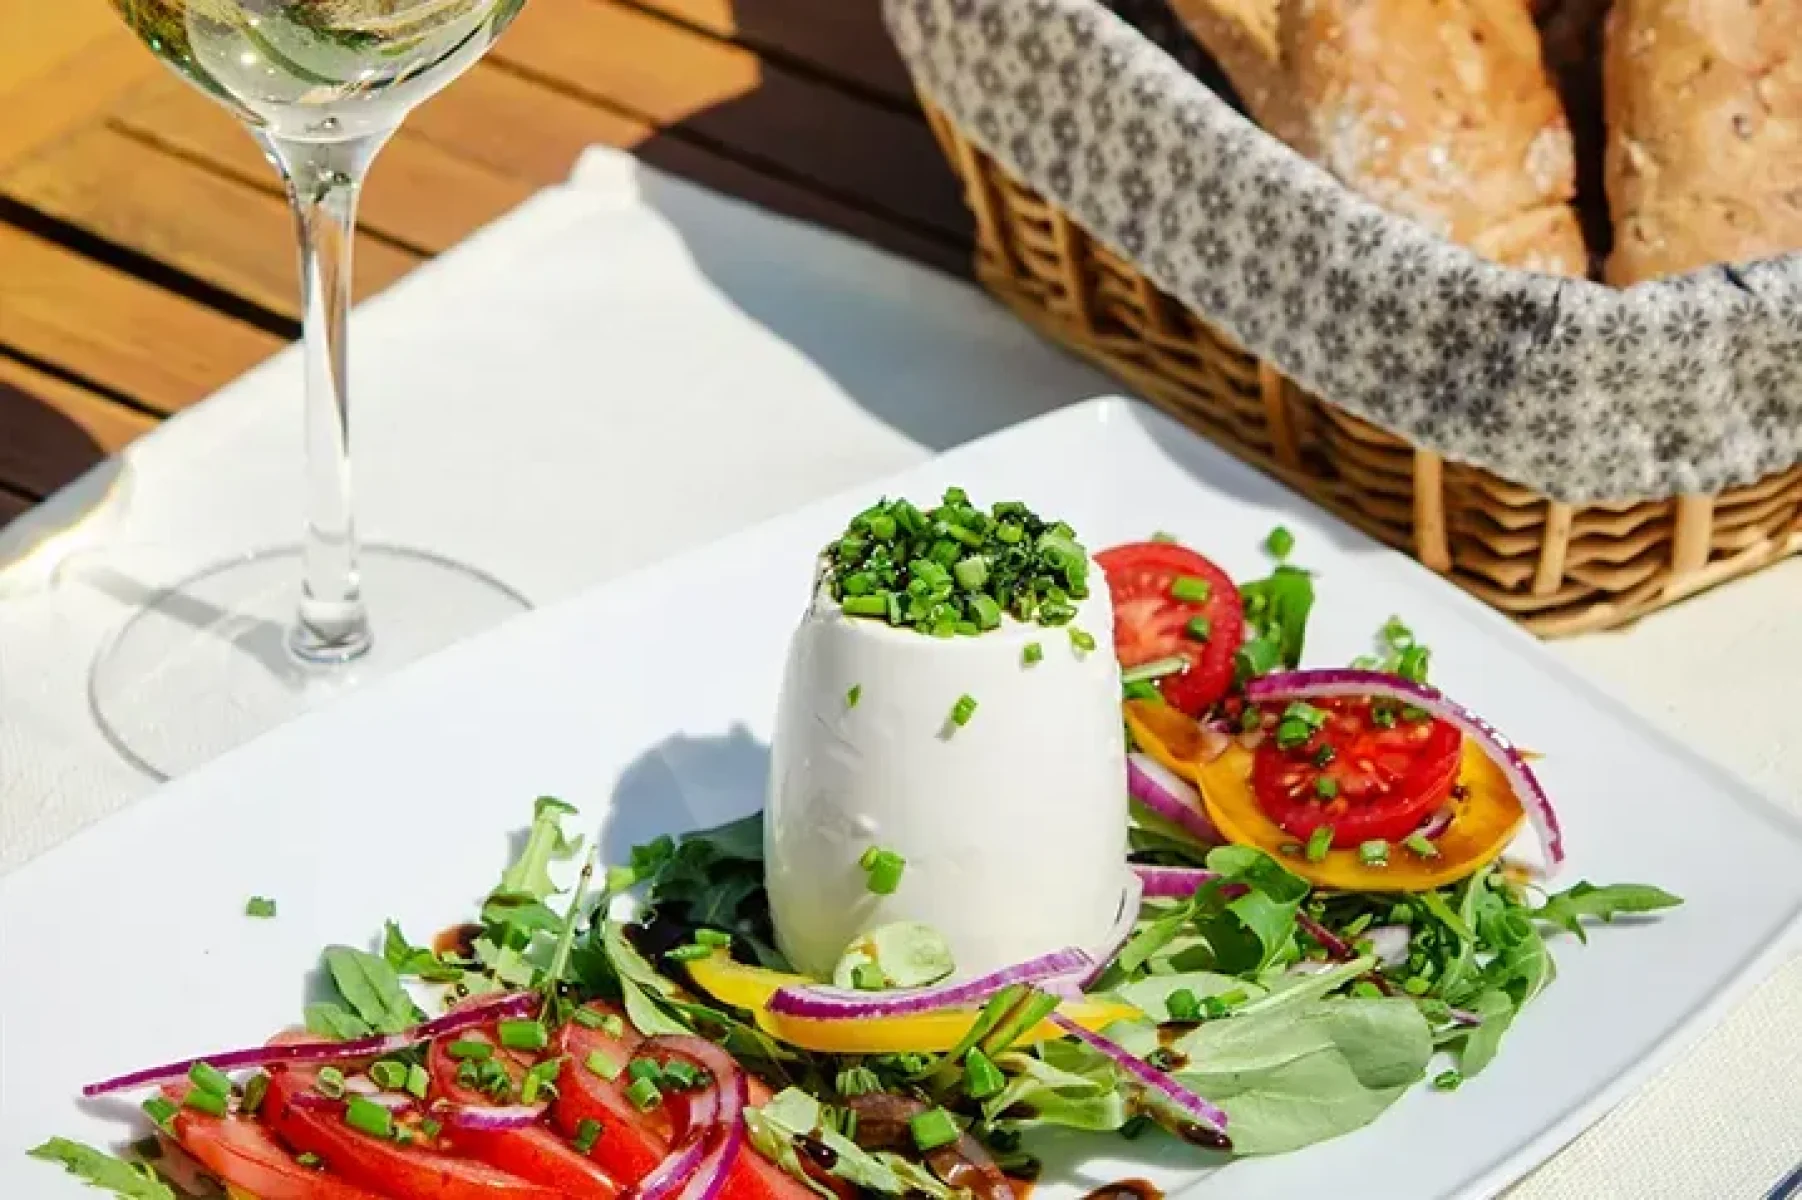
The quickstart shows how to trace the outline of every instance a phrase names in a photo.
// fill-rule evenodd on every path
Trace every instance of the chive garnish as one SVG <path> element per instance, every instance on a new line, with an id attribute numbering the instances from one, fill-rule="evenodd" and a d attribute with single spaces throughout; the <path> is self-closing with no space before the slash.
<path id="1" fill-rule="evenodd" d="M 388 1139 L 394 1136 L 393 1116 L 388 1109 L 362 1096 L 352 1096 L 345 1109 L 344 1118 L 346 1124 L 359 1131 L 374 1137 Z"/>
<path id="2" fill-rule="evenodd" d="M 1365 865 L 1378 866 L 1387 865 L 1389 854 L 1389 843 L 1382 839 L 1373 839 L 1361 843 L 1359 847 L 1359 858 Z"/>
<path id="3" fill-rule="evenodd" d="M 198 1061 L 191 1068 L 187 1076 L 195 1088 L 220 1096 L 229 1096 L 232 1086 L 229 1078 L 208 1063 Z"/>
<path id="4" fill-rule="evenodd" d="M 254 896 L 248 899 L 245 909 L 246 916 L 261 919 L 271 919 L 277 915 L 277 905 L 275 900 L 266 897 Z"/>
<path id="5" fill-rule="evenodd" d="M 1197 604 L 1206 603 L 1211 597 L 1211 584 L 1205 579 L 1189 576 L 1178 576 L 1172 583 L 1170 588 L 1171 596 L 1178 601 Z"/>
<path id="6" fill-rule="evenodd" d="M 583 1118 L 578 1124 L 572 1143 L 577 1152 L 586 1155 L 592 1151 L 603 1131 L 602 1124 L 591 1118 Z"/>
<path id="7" fill-rule="evenodd" d="M 1163 697 L 1154 684 L 1142 680 L 1125 683 L 1123 690 L 1123 694 L 1126 699 L 1137 700 L 1153 703 L 1163 703 Z"/>
<path id="8" fill-rule="evenodd" d="M 1316 794 L 1320 799 L 1330 800 L 1336 798 L 1339 793 L 1339 786 L 1337 780 L 1329 776 L 1322 776 L 1316 778 L 1314 788 Z"/>
<path id="9" fill-rule="evenodd" d="M 183 1107 L 203 1112 L 218 1117 L 224 1117 L 228 1110 L 228 1096 L 224 1093 L 213 1092 L 196 1086 L 189 1089 L 182 1101 Z"/>
<path id="10" fill-rule="evenodd" d="M 701 960 L 712 956 L 714 948 L 704 944 L 689 944 L 675 947 L 665 953 L 671 961 L 682 962 L 688 962 Z"/>
<path id="11" fill-rule="evenodd" d="M 491 1043 L 472 1039 L 451 1041 L 446 1048 L 448 1053 L 453 1059 L 460 1060 L 481 1061 L 491 1057 L 495 1048 Z"/>
<path id="12" fill-rule="evenodd" d="M 1168 656 L 1127 669 L 1122 672 L 1122 681 L 1129 686 L 1134 683 L 1149 682 L 1185 671 L 1189 666 L 1189 660 L 1180 656 Z"/>
<path id="13" fill-rule="evenodd" d="M 548 1032 L 541 1022 L 529 1020 L 505 1020 L 498 1023 L 498 1032 L 501 1045 L 507 1048 L 532 1051 L 541 1050 L 548 1045 Z"/>
<path id="14" fill-rule="evenodd" d="M 240 1106 L 242 1112 L 253 1115 L 259 1110 L 266 1096 L 270 1080 L 267 1074 L 259 1071 L 248 1078 L 243 1086 L 243 1094 Z"/>
<path id="15" fill-rule="evenodd" d="M 704 1076 L 700 1069 L 683 1059 L 674 1059 L 663 1066 L 663 1078 L 674 1090 L 683 1091 L 693 1090 L 703 1082 Z"/>
<path id="16" fill-rule="evenodd" d="M 1294 548 L 1294 536 L 1284 527 L 1280 525 L 1272 529 L 1265 541 L 1265 549 L 1274 557 L 1279 560 L 1286 559 Z"/>
<path id="17" fill-rule="evenodd" d="M 1422 834 L 1416 833 L 1404 839 L 1403 846 L 1416 855 L 1423 858 L 1435 858 L 1439 856 L 1438 848 L 1431 840 Z"/>
<path id="18" fill-rule="evenodd" d="M 851 976 L 853 985 L 857 990 L 868 991 L 886 991 L 887 981 L 879 967 L 872 963 L 860 963 L 852 969 Z"/>
<path id="19" fill-rule="evenodd" d="M 1035 641 L 1027 644 L 1023 650 L 1023 663 L 1029 666 L 1039 663 L 1043 658 L 1043 648 L 1041 643 Z"/>
<path id="20" fill-rule="evenodd" d="M 858 704 L 861 697 L 862 689 L 861 684 L 851 686 L 846 695 L 846 708 L 855 708 Z"/>
<path id="21" fill-rule="evenodd" d="M 639 1079 L 631 1084 L 626 1091 L 627 1098 L 638 1110 L 647 1112 L 662 1102 L 662 1093 L 656 1084 L 648 1079 Z"/>
<path id="22" fill-rule="evenodd" d="M 960 1132 L 951 1115 L 941 1108 L 934 1108 L 911 1117 L 909 1124 L 910 1132 L 917 1148 L 923 1153 L 954 1143 L 960 1136 Z"/>
<path id="23" fill-rule="evenodd" d="M 634 1082 L 648 1081 L 655 1083 L 661 1079 L 663 1072 L 662 1065 L 655 1060 L 641 1057 L 632 1060 L 627 1067 L 628 1078 Z"/>
<path id="24" fill-rule="evenodd" d="M 1187 988 L 1179 988 L 1171 993 L 1166 1000 L 1167 1011 L 1172 1020 L 1186 1022 L 1198 1021 L 1202 1019 L 1202 1004 L 1193 991 Z"/>
<path id="25" fill-rule="evenodd" d="M 1069 632 L 1069 638 L 1072 645 L 1078 652 L 1083 653 L 1093 652 L 1097 645 L 1095 638 L 1090 634 L 1078 628 L 1072 627 Z"/>
<path id="26" fill-rule="evenodd" d="M 548 1092 L 554 1095 L 556 1091 L 554 1083 L 561 1066 L 562 1058 L 541 1061 L 528 1070 L 521 1082 L 519 1100 L 521 1104 L 531 1105 L 537 1102 L 541 1094 Z"/>
<path id="27" fill-rule="evenodd" d="M 976 700 L 966 693 L 958 698 L 952 709 L 950 719 L 956 726 L 961 727 L 966 726 L 975 713 L 978 706 Z"/>
<path id="28" fill-rule="evenodd" d="M 369 1075 L 376 1085 L 384 1090 L 399 1091 L 405 1087 L 408 1073 L 407 1064 L 392 1060 L 384 1060 L 374 1063 L 369 1070 Z"/>
<path id="29" fill-rule="evenodd" d="M 164 1096 L 156 1095 L 144 1101 L 142 1107 L 158 1127 L 165 1128 L 178 1111 L 178 1106 Z"/>
<path id="30" fill-rule="evenodd" d="M 1178 536 L 1165 531 L 1155 531 L 1150 536 L 1149 540 L 1156 543 L 1171 544 L 1175 544 L 1179 542 Z"/>
<path id="31" fill-rule="evenodd" d="M 706 928 L 696 930 L 695 941 L 702 946 L 724 949 L 729 947 L 732 943 L 732 935 L 724 931 Z"/>
<path id="32" fill-rule="evenodd" d="M 579 1025 L 588 1029 L 599 1029 L 603 1027 L 606 1019 L 605 1015 L 586 1007 L 576 1009 L 573 1015 L 573 1020 Z"/>
<path id="33" fill-rule="evenodd" d="M 1313 830 L 1306 843 L 1305 856 L 1308 861 L 1317 863 L 1323 861 L 1331 848 L 1334 836 L 1334 828 L 1327 825 L 1320 825 Z"/>
<path id="34" fill-rule="evenodd" d="M 875 846 L 866 849 L 858 862 L 866 874 L 866 884 L 869 891 L 876 895 L 891 895 L 895 893 L 903 877 L 906 865 L 906 859 L 895 851 Z"/>
<path id="35" fill-rule="evenodd" d="M 625 1024 L 623 1019 L 615 1014 L 609 1013 L 603 1015 L 601 1026 L 602 1031 L 615 1038 L 623 1037 L 625 1032 Z"/>
<path id="36" fill-rule="evenodd" d="M 1208 617 L 1197 615 L 1189 619 L 1185 625 L 1185 633 L 1192 640 L 1205 642 L 1209 640 L 1212 632 L 1211 621 Z"/>
<path id="37" fill-rule="evenodd" d="M 321 1094 L 332 1099 L 339 1099 L 344 1095 L 345 1081 L 342 1071 L 336 1067 L 327 1066 L 320 1069 L 315 1078 L 314 1087 Z"/>
<path id="38" fill-rule="evenodd" d="M 419 1064 L 415 1063 L 409 1066 L 404 1086 L 404 1090 L 418 1099 L 424 1099 L 429 1091 L 431 1081 L 429 1073 Z"/>
<path id="39" fill-rule="evenodd" d="M 1453 1070 L 1446 1070 L 1435 1077 L 1432 1081 L 1432 1085 L 1435 1089 L 1443 1091 L 1454 1091 L 1463 1083 L 1464 1079 L 1460 1072 Z"/>
<path id="40" fill-rule="evenodd" d="M 1423 996 L 1431 990 L 1431 984 L 1429 980 L 1419 975 L 1413 975 L 1404 981 L 1403 988 L 1410 996 L 1418 997 Z"/>
<path id="41" fill-rule="evenodd" d="M 442 1132 L 442 1123 L 430 1117 L 421 1119 L 419 1127 L 421 1132 L 429 1140 L 436 1140 Z"/>
<path id="42" fill-rule="evenodd" d="M 1006 1078 L 992 1060 L 978 1048 L 972 1048 L 965 1057 L 963 1082 L 965 1092 L 971 1099 L 981 1101 L 998 1094 L 1006 1085 Z"/>
<path id="43" fill-rule="evenodd" d="M 302 1152 L 293 1157 L 296 1164 L 308 1169 L 323 1169 L 323 1160 L 317 1155 L 311 1152 Z"/>
<path id="44" fill-rule="evenodd" d="M 586 1069 L 602 1079 L 610 1082 L 616 1080 L 621 1073 L 621 1065 L 599 1050 L 589 1052 L 584 1062 Z"/>

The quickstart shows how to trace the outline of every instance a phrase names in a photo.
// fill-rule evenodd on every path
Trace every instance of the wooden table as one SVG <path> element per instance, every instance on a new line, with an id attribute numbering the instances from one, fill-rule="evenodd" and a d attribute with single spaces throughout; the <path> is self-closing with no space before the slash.
<path id="1" fill-rule="evenodd" d="M 166 71 L 125 29 L 103 0 L 0 0 L 0 292 L 0 525 L 167 417 L 206 396 L 298 336 L 293 232 L 276 176 L 235 120 Z M 877 0 L 534 0 L 486 60 L 411 117 L 378 162 L 363 204 L 357 291 L 367 297 L 544 187 L 561 181 L 587 144 L 626 146 L 654 165 L 790 215 L 824 224 L 951 272 L 965 273 L 971 237 L 968 216 L 880 22 Z"/>

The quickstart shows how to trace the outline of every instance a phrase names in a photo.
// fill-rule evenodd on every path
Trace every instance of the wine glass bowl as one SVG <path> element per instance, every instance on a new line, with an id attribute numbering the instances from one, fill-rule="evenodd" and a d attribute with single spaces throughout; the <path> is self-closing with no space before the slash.
<path id="1" fill-rule="evenodd" d="M 347 338 L 357 200 L 369 167 L 408 112 L 473 65 L 520 11 L 525 0 L 110 0 L 132 30 L 165 63 L 243 120 L 285 182 L 299 237 L 302 299 L 306 518 L 300 544 L 262 549 L 204 569 L 142 603 L 102 650 L 90 674 L 90 705 L 103 733 L 131 763 L 164 778 L 183 771 L 305 710 L 528 607 L 517 593 L 484 573 L 422 550 L 360 546 L 352 506 Z"/>

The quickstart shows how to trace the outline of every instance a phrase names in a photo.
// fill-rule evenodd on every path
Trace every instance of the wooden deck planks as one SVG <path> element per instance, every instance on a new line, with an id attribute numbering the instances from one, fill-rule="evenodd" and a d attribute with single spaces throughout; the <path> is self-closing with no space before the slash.
<path id="1" fill-rule="evenodd" d="M 204 397 L 283 344 L 297 310 L 292 232 L 276 175 L 234 120 L 165 72 L 122 28 L 102 0 L 0 0 L 0 18 L 14 34 L 0 43 L 0 99 L 14 116 L 0 127 L 0 488 L 10 497 L 43 495 L 152 426 L 155 418 Z M 969 220 L 879 22 L 878 0 L 533 0 L 491 58 L 415 113 L 378 162 L 362 211 L 358 294 L 369 295 L 568 173 L 584 148 L 595 143 L 630 148 L 650 163 L 690 179 L 958 273 L 968 271 Z"/>

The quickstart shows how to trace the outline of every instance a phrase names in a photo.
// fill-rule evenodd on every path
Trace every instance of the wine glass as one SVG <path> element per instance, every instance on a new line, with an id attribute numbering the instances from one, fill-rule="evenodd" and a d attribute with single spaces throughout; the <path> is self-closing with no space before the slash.
<path id="1" fill-rule="evenodd" d="M 286 183 L 298 231 L 304 323 L 306 524 L 300 544 L 246 554 L 148 597 L 101 651 L 90 677 L 90 704 L 101 727 L 120 752 L 154 775 L 173 776 L 343 691 L 528 607 L 517 593 L 478 571 L 420 550 L 358 544 L 351 500 L 346 339 L 357 201 L 370 163 L 409 111 L 471 66 L 518 13 L 525 0 L 111 0 L 132 30 L 172 68 L 244 121 Z"/>

